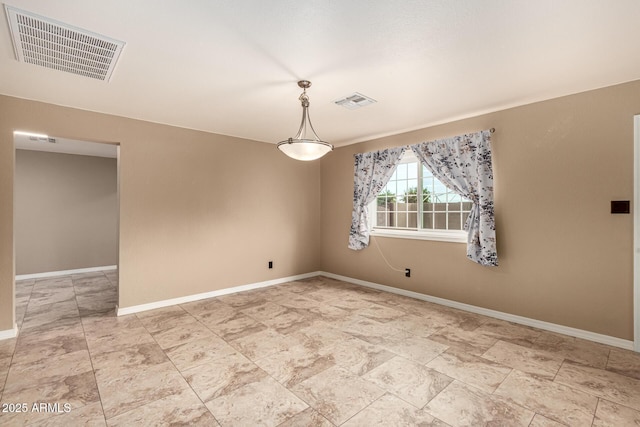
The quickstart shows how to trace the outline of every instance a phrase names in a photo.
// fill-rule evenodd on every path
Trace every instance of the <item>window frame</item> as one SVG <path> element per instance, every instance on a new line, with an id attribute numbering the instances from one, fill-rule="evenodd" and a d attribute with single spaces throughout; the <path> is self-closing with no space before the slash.
<path id="1" fill-rule="evenodd" d="M 414 229 L 386 228 L 377 228 L 377 194 L 375 199 L 369 204 L 370 230 L 370 236 L 410 239 L 425 240 L 458 243 L 467 243 L 468 237 L 467 231 L 463 230 L 429 229 L 420 228 Z M 417 198 L 421 201 L 422 195 L 422 163 L 411 150 L 407 150 L 397 164 L 418 163 L 419 167 L 418 172 L 418 180 L 419 182 Z M 420 208 L 418 211 L 418 219 L 421 215 Z"/>

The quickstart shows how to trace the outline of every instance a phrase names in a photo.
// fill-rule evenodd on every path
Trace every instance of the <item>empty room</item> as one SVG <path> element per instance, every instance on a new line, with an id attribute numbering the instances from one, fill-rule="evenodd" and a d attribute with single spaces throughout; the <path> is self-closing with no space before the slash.
<path id="1" fill-rule="evenodd" d="M 149 425 L 259 426 L 640 426 L 640 109 L 640 3 L 634 0 L 500 1 L 216 1 L 167 2 L 113 0 L 109 2 L 5 0 L 0 21 L 0 426 L 126 426 Z"/>

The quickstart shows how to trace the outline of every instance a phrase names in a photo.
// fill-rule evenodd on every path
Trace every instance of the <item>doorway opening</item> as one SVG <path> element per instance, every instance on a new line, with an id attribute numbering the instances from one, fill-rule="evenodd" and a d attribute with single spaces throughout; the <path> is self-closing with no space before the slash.
<path id="1" fill-rule="evenodd" d="M 119 290 L 119 163 L 119 145 L 75 140 L 25 132 L 14 132 L 15 167 L 14 172 L 14 255 L 15 259 L 14 322 L 17 328 L 33 326 L 29 324 L 29 314 L 55 307 L 64 319 L 71 312 L 78 312 L 81 317 L 113 314 L 117 305 Z M 52 321 L 58 319 L 51 310 Z"/>

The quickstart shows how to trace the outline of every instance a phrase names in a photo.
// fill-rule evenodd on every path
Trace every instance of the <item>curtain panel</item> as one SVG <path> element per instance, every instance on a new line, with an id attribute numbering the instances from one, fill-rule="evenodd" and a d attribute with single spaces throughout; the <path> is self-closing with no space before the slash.
<path id="1" fill-rule="evenodd" d="M 352 221 L 349 238 L 349 249 L 360 250 L 366 248 L 369 243 L 369 230 L 370 232 L 368 206 L 377 196 L 387 184 L 394 171 L 397 164 L 404 153 L 407 147 L 397 147 L 374 152 L 360 153 L 355 155 L 353 204 Z"/>
<path id="2" fill-rule="evenodd" d="M 467 257 L 473 261 L 484 266 L 498 266 L 496 247 L 493 193 L 492 155 L 489 130 L 479 132 L 417 144 L 410 147 L 423 164 L 432 172 L 435 177 L 452 190 L 464 197 L 470 199 L 473 203 L 470 215 L 464 227 L 468 231 L 467 248 Z"/>

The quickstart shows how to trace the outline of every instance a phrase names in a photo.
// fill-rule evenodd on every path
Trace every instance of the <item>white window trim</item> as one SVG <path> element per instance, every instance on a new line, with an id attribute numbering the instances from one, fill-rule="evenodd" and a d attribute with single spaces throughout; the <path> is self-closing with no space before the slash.
<path id="1" fill-rule="evenodd" d="M 369 206 L 369 212 L 371 220 L 370 236 L 409 239 L 457 243 L 467 243 L 468 237 L 467 231 L 461 230 L 441 230 L 419 229 L 399 229 L 375 228 L 377 205 L 377 199 L 374 199 Z M 405 163 L 419 162 L 419 160 L 411 150 L 407 150 L 398 164 Z"/>
<path id="2" fill-rule="evenodd" d="M 370 232 L 370 236 L 379 237 L 384 237 L 408 239 L 425 240 L 456 243 L 467 243 L 468 235 L 466 231 L 452 230 L 403 230 L 395 229 L 373 228 Z"/>

